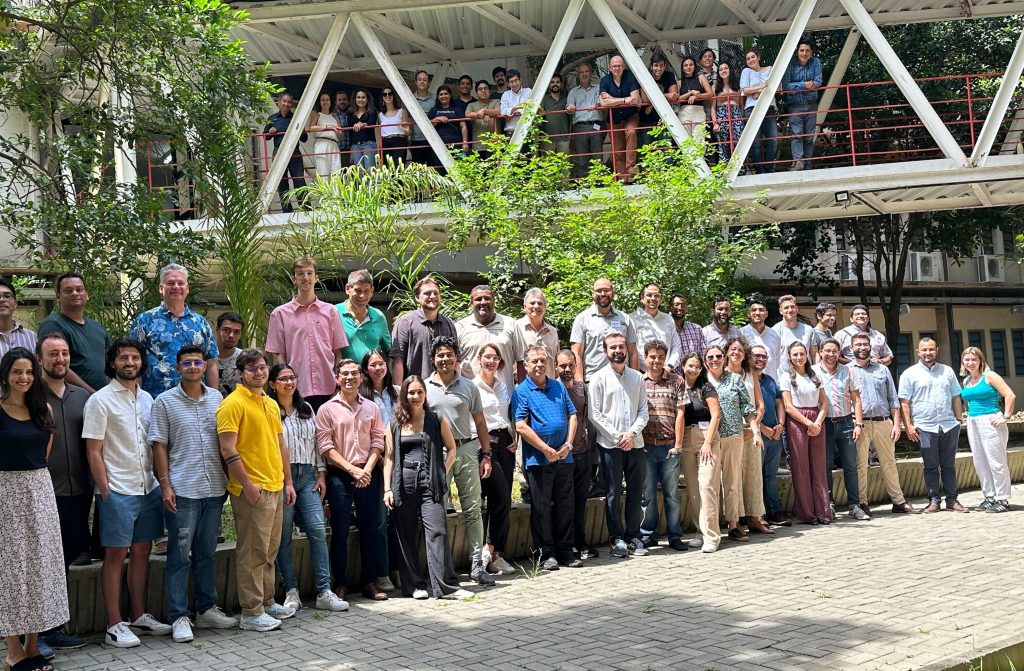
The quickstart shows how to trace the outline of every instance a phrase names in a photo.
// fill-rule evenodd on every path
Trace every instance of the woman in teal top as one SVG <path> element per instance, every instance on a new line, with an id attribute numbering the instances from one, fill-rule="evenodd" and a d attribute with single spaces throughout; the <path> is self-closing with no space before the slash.
<path id="1" fill-rule="evenodd" d="M 976 347 L 967 347 L 962 354 L 960 374 L 965 376 L 961 397 L 968 407 L 967 432 L 975 467 L 979 477 L 984 498 L 978 509 L 990 512 L 1006 512 L 1009 508 L 1011 479 L 1007 461 L 1008 428 L 1005 421 L 1013 414 L 1015 395 L 1000 375 L 989 369 L 983 353 Z M 1000 412 L 999 403 L 1002 396 L 1004 409 Z"/>

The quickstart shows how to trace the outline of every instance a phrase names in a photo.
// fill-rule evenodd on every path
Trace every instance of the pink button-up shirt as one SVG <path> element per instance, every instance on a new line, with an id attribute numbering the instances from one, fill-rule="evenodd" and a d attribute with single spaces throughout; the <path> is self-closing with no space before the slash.
<path id="1" fill-rule="evenodd" d="M 334 373 L 335 352 L 349 344 L 337 310 L 333 305 L 320 300 L 304 306 L 294 299 L 274 309 L 270 316 L 266 345 L 267 352 L 278 355 L 293 368 L 298 379 L 298 389 L 303 396 L 333 395 L 337 389 Z"/>
<path id="2" fill-rule="evenodd" d="M 327 463 L 332 464 L 325 454 L 328 450 L 335 449 L 341 457 L 353 465 L 361 466 L 366 463 L 373 452 L 383 453 L 385 444 L 382 418 L 379 410 L 375 403 L 359 396 L 355 404 L 351 405 L 338 394 L 326 402 L 318 411 L 315 419 L 317 448 Z"/>

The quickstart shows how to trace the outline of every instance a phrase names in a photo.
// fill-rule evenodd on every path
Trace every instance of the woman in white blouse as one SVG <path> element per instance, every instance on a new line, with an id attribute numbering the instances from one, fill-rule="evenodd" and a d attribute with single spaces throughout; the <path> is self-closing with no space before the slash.
<path id="1" fill-rule="evenodd" d="M 794 341 L 788 346 L 786 354 L 791 365 L 789 372 L 780 374 L 779 384 L 786 413 L 786 433 L 789 450 L 788 457 L 795 500 L 794 513 L 798 520 L 807 524 L 829 524 L 831 520 L 828 489 L 825 477 L 825 435 L 823 424 L 827 416 L 828 400 L 824 387 L 807 359 L 806 346 L 800 341 Z"/>
<path id="2" fill-rule="evenodd" d="M 483 563 L 488 572 L 511 576 L 516 570 L 503 558 L 508 532 L 508 522 L 511 503 L 511 490 L 516 448 L 512 433 L 509 412 L 511 393 L 506 384 L 497 377 L 497 373 L 505 364 L 496 345 L 486 343 L 478 353 L 478 374 L 472 380 L 480 392 L 482 407 L 490 438 L 492 471 L 490 477 L 481 480 L 481 497 L 486 503 L 486 541 L 483 552 Z"/>

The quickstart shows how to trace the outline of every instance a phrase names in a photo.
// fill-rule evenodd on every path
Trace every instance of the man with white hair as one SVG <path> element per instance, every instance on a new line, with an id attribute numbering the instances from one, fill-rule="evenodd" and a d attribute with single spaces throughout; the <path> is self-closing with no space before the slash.
<path id="1" fill-rule="evenodd" d="M 516 324 L 520 331 L 527 349 L 535 345 L 541 345 L 548 354 L 547 377 L 557 377 L 555 369 L 555 360 L 559 350 L 559 341 L 557 329 L 545 320 L 546 310 L 546 297 L 541 289 L 535 287 L 528 290 L 524 296 L 523 305 L 524 316 L 516 320 Z"/>
<path id="2" fill-rule="evenodd" d="M 165 391 L 175 388 L 180 383 L 180 375 L 176 366 L 178 350 L 187 345 L 194 345 L 202 348 L 205 361 L 217 358 L 219 353 L 212 327 L 205 317 L 190 310 L 186 303 L 189 290 L 187 269 L 177 264 L 167 264 L 159 272 L 160 282 L 158 289 L 162 299 L 161 305 L 140 314 L 134 319 L 127 334 L 144 346 L 149 365 L 141 385 L 154 398 Z M 208 386 L 218 388 L 219 376 L 216 364 L 206 367 L 205 381 Z"/>

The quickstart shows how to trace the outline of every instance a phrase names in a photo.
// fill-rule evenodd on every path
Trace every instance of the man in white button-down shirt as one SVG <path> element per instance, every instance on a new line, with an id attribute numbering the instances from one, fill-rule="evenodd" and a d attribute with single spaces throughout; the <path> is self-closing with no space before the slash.
<path id="1" fill-rule="evenodd" d="M 635 325 L 639 370 L 644 373 L 647 369 L 642 354 L 645 350 L 646 343 L 653 340 L 659 340 L 668 345 L 665 363 L 666 370 L 672 371 L 678 364 L 681 354 L 679 340 L 676 336 L 675 323 L 670 315 L 660 310 L 663 294 L 659 285 L 651 283 L 645 286 L 640 295 L 641 306 L 630 317 Z"/>
<path id="2" fill-rule="evenodd" d="M 522 86 L 521 75 L 517 69 L 509 69 L 507 73 L 507 83 L 509 88 L 501 95 L 501 113 L 505 117 L 504 134 L 511 135 L 514 131 L 523 112 L 524 103 L 529 100 L 532 90 Z"/>

